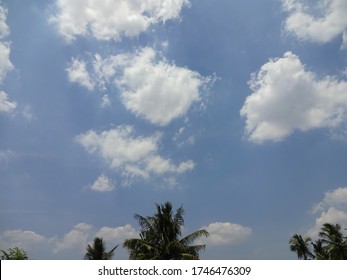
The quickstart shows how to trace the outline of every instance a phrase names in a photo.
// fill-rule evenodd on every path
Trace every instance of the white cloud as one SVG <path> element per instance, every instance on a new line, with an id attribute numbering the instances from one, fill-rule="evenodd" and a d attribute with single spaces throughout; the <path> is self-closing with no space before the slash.
<path id="1" fill-rule="evenodd" d="M 102 227 L 95 235 L 95 236 L 102 237 L 105 241 L 114 242 L 115 244 L 119 244 L 123 243 L 125 239 L 134 238 L 138 237 L 139 233 L 136 231 L 134 227 L 129 224 L 122 226 L 113 228 L 109 227 Z"/>
<path id="2" fill-rule="evenodd" d="M 86 68 L 86 66 L 85 62 L 77 59 L 72 59 L 71 65 L 66 69 L 68 76 L 69 81 L 72 82 L 80 84 L 80 85 L 85 87 L 90 90 L 94 90 L 94 84 Z"/>
<path id="3" fill-rule="evenodd" d="M 58 13 L 50 18 L 50 21 L 57 24 L 60 34 L 69 42 L 73 41 L 77 36 L 91 36 L 99 40 L 120 40 L 123 36 L 130 37 L 134 37 L 147 30 L 150 25 L 172 19 L 178 19 L 182 8 L 190 3 L 188 0 L 125 0 L 107 1 L 91 0 L 87 1 L 81 0 L 57 0 L 56 3 Z"/>
<path id="4" fill-rule="evenodd" d="M 10 43 L 4 40 L 9 34 L 9 28 L 6 22 L 7 16 L 7 10 L 0 4 L 0 84 L 2 83 L 6 76 L 8 72 L 14 68 L 10 60 Z M 14 110 L 17 106 L 16 102 L 9 101 L 8 96 L 4 91 L 0 91 L 0 112 L 10 112 Z"/>
<path id="5" fill-rule="evenodd" d="M 136 115 L 148 120 L 152 123 L 164 126 L 168 124 L 174 119 L 185 115 L 193 103 L 200 99 L 199 89 L 204 83 L 203 79 L 198 73 L 185 68 L 178 67 L 165 61 L 156 62 L 154 49 L 146 48 L 140 51 L 136 56 L 130 57 L 123 71 L 123 76 L 117 82 L 118 86 L 123 90 L 121 96 L 124 106 Z"/>
<path id="6" fill-rule="evenodd" d="M 342 206 L 344 205 L 347 209 L 347 187 L 343 188 L 338 188 L 334 190 L 326 192 L 322 201 L 317 204 L 313 207 L 313 212 L 315 213 L 325 209 L 326 207 L 337 206 Z"/>
<path id="7" fill-rule="evenodd" d="M 25 105 L 21 113 L 25 120 L 28 120 L 26 121 L 30 122 L 36 118 L 34 114 L 31 106 L 29 105 Z"/>
<path id="8" fill-rule="evenodd" d="M 285 22 L 285 30 L 295 35 L 300 39 L 312 41 L 312 42 L 325 43 L 330 41 L 337 36 L 345 33 L 347 29 L 347 2 L 344 0 L 337 0 L 315 1 L 314 4 L 308 4 L 307 1 L 297 0 L 283 0 L 283 9 L 289 13 L 289 15 Z M 345 47 L 345 39 L 342 47 Z"/>
<path id="9" fill-rule="evenodd" d="M 9 112 L 13 111 L 17 106 L 17 103 L 13 101 L 9 101 L 8 99 L 8 95 L 3 91 L 0 91 L 0 112 Z"/>
<path id="10" fill-rule="evenodd" d="M 91 227 L 92 229 L 91 225 L 84 223 L 78 223 L 80 224 L 75 225 L 73 229 L 65 235 L 63 239 L 59 240 L 58 238 L 55 242 L 53 252 L 55 254 L 61 251 L 68 250 L 78 250 L 82 252 L 84 249 L 87 243 L 90 233 Z"/>
<path id="11" fill-rule="evenodd" d="M 253 74 L 249 83 L 250 87 L 253 92 L 246 100 L 240 112 L 242 116 L 246 118 L 246 131 L 251 141 L 258 142 L 262 142 L 266 140 L 279 141 L 291 134 L 295 130 L 307 131 L 311 129 L 320 128 L 334 128 L 346 121 L 347 99 L 347 81 L 336 78 L 337 77 L 328 76 L 318 79 L 314 73 L 307 70 L 298 57 L 290 52 L 286 52 L 282 58 L 276 58 L 263 65 L 258 73 Z"/>
<path id="12" fill-rule="evenodd" d="M 162 126 L 168 125 L 172 120 L 184 116 L 192 106 L 192 104 L 202 100 L 202 89 L 207 85 L 213 83 L 213 78 L 209 77 L 203 77 L 196 72 L 183 67 L 179 67 L 163 59 L 159 59 L 154 49 L 149 48 L 143 48 L 134 53 L 121 54 L 114 56 L 110 56 L 104 59 L 98 54 L 94 55 L 94 60 L 90 63 L 92 67 L 89 74 L 87 70 L 87 63 L 81 60 L 73 59 L 71 65 L 67 70 L 70 82 L 75 82 L 91 90 L 97 85 L 100 89 L 105 90 L 113 81 L 119 89 L 121 100 L 127 109 L 137 116 L 147 120 L 154 124 Z"/>
<path id="13" fill-rule="evenodd" d="M 0 83 L 2 83 L 7 73 L 13 69 L 13 66 L 10 60 L 10 43 L 6 41 L 4 41 L 9 34 L 10 33 L 9 28 L 6 22 L 7 18 L 7 10 L 0 4 Z"/>
<path id="14" fill-rule="evenodd" d="M 147 179 L 154 175 L 174 174 L 186 172 L 194 168 L 194 163 L 189 160 L 176 165 L 169 159 L 162 158 L 158 153 L 159 148 L 158 145 L 161 135 L 155 134 L 149 137 L 134 137 L 134 128 L 131 126 L 119 126 L 119 127 L 99 133 L 92 130 L 80 135 L 76 137 L 77 142 L 85 148 L 87 152 L 98 156 L 107 163 L 109 167 L 117 171 L 125 178 L 131 178 L 140 177 Z"/>
<path id="15" fill-rule="evenodd" d="M 347 225 L 347 212 L 342 210 L 337 209 L 334 207 L 330 207 L 327 211 L 323 211 L 317 219 L 316 217 L 315 226 L 307 231 L 306 235 L 311 237 L 313 239 L 317 239 L 322 226 L 325 223 L 339 224 L 345 226 Z M 345 229 L 345 227 L 342 228 Z"/>
<path id="16" fill-rule="evenodd" d="M 10 60 L 10 47 L 9 43 L 0 41 L 0 83 L 2 83 L 6 76 L 8 72 L 12 70 L 14 68 Z"/>
<path id="17" fill-rule="evenodd" d="M 7 11 L 4 7 L 0 5 L 0 39 L 6 38 L 9 34 L 10 33 L 9 28 L 6 22 L 7 18 Z"/>
<path id="18" fill-rule="evenodd" d="M 39 250 L 40 251 L 39 255 L 52 249 L 49 239 L 39 234 L 32 231 L 26 230 L 14 229 L 16 230 L 7 230 L 0 233 L 0 249 L 6 251 L 7 249 L 17 247 L 23 249 L 27 254 L 30 260 L 36 257 L 38 257 L 36 254 Z"/>
<path id="19" fill-rule="evenodd" d="M 209 236 L 206 238 L 201 238 L 198 243 L 202 242 L 209 245 L 213 246 L 228 245 L 234 245 L 239 244 L 245 240 L 245 239 L 251 235 L 252 229 L 241 225 L 228 222 L 216 222 L 202 228 L 209 232 Z"/>
<path id="20" fill-rule="evenodd" d="M 319 203 L 315 204 L 312 210 L 313 213 L 319 216 L 316 218 L 314 227 L 308 230 L 307 235 L 311 236 L 313 239 L 318 238 L 318 234 L 321 228 L 324 223 L 328 223 L 339 224 L 343 226 L 347 226 L 347 187 L 342 188 L 338 188 L 334 190 L 329 191 L 325 193 L 323 199 Z"/>
<path id="21" fill-rule="evenodd" d="M 19 247 L 23 247 L 27 248 L 29 244 L 32 244 L 39 243 L 45 240 L 45 237 L 36 233 L 32 231 L 24 231 L 20 230 L 16 229 L 18 230 L 7 230 L 1 233 L 0 238 L 1 242 L 4 242 L 5 239 L 8 244 L 8 247 L 15 247 L 15 246 Z"/>
<path id="22" fill-rule="evenodd" d="M 115 187 L 114 183 L 105 175 L 103 174 L 102 173 L 90 187 L 92 190 L 100 192 L 105 192 L 112 191 Z"/>
<path id="23" fill-rule="evenodd" d="M 109 95 L 105 94 L 104 94 L 102 98 L 102 102 L 101 105 L 103 108 L 111 106 L 111 101 Z"/>
<path id="24" fill-rule="evenodd" d="M 107 248 L 112 248 L 119 243 L 120 245 L 116 253 L 118 257 L 127 258 L 126 252 L 121 248 L 125 239 L 138 237 L 138 233 L 134 228 L 134 227 L 128 224 L 114 228 L 105 226 L 97 230 L 93 229 L 92 225 L 85 223 L 78 223 L 62 237 L 55 236 L 53 237 L 44 236 L 33 231 L 23 230 L 18 229 L 14 230 L 7 230 L 0 233 L 0 249 L 5 250 L 9 248 L 18 247 L 23 249 L 27 252 L 29 259 L 56 259 L 57 257 L 60 259 L 81 259 L 84 255 L 87 244 L 91 244 L 95 236 L 102 237 L 107 243 Z"/>

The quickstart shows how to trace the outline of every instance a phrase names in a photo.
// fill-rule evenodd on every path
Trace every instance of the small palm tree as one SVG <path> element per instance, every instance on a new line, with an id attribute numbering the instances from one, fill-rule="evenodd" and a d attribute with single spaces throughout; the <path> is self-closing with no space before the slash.
<path id="1" fill-rule="evenodd" d="M 9 248 L 7 251 L 1 250 L 2 254 L 1 259 L 4 260 L 28 260 L 28 258 L 27 254 L 23 249 L 16 247 L 12 248 Z"/>
<path id="2" fill-rule="evenodd" d="M 296 234 L 292 236 L 289 241 L 290 249 L 292 252 L 296 252 L 298 259 L 302 259 L 306 260 L 310 258 L 312 258 L 315 256 L 310 252 L 309 248 L 309 245 L 311 241 L 311 238 L 309 237 L 303 237 L 300 235 Z"/>
<path id="3" fill-rule="evenodd" d="M 319 235 L 321 238 L 321 242 L 326 246 L 324 246 L 329 256 L 329 259 L 340 260 L 346 260 L 347 258 L 347 243 L 341 231 L 341 227 L 338 223 L 334 225 L 329 223 L 325 223 L 322 227 L 320 233 L 319 231 Z"/>
<path id="4" fill-rule="evenodd" d="M 171 202 L 166 202 L 165 204 L 161 205 L 156 204 L 157 211 L 154 216 L 143 217 L 143 216 L 136 214 L 135 217 L 138 221 L 141 228 L 140 234 L 140 238 L 136 239 L 127 239 L 124 243 L 124 247 L 127 248 L 130 254 L 129 259 L 140 259 L 144 260 L 148 259 L 157 260 L 176 260 L 199 259 L 199 252 L 205 248 L 205 245 L 192 245 L 195 240 L 200 237 L 207 237 L 209 233 L 205 230 L 198 230 L 182 238 L 181 237 L 184 221 L 183 217 L 184 211 L 182 207 L 178 208 L 174 215 L 173 212 Z"/>
<path id="5" fill-rule="evenodd" d="M 111 250 L 107 252 L 105 246 L 103 239 L 104 238 L 95 237 L 93 241 L 93 245 L 92 246 L 88 244 L 86 248 L 86 253 L 84 257 L 85 260 L 110 260 L 113 258 L 114 252 L 118 245 L 116 246 Z"/>
<path id="6" fill-rule="evenodd" d="M 329 260 L 329 255 L 326 249 L 323 244 L 322 240 L 320 239 L 319 239 L 313 243 L 311 243 L 314 249 L 315 259 L 318 260 Z"/>

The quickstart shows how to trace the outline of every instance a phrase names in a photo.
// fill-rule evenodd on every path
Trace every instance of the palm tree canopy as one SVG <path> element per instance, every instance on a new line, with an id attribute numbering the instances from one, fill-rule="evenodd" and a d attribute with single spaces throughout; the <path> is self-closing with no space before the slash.
<path id="1" fill-rule="evenodd" d="M 341 231 L 341 227 L 339 224 L 335 224 L 325 223 L 322 227 L 320 232 L 319 233 L 320 238 L 321 236 L 321 241 L 325 246 L 325 247 L 330 259 L 340 260 L 344 260 L 347 259 L 347 244 L 346 239 L 343 235 Z"/>
<path id="2" fill-rule="evenodd" d="M 88 244 L 86 248 L 86 253 L 84 257 L 84 259 L 89 260 L 109 260 L 113 258 L 114 252 L 118 245 L 116 246 L 111 250 L 107 252 L 106 249 L 103 239 L 104 238 L 95 237 L 93 241 L 93 245 L 92 246 Z"/>
<path id="3" fill-rule="evenodd" d="M 291 251 L 296 252 L 299 259 L 303 259 L 307 260 L 309 257 L 313 257 L 313 254 L 310 252 L 309 245 L 311 241 L 311 238 L 309 237 L 303 237 L 300 235 L 296 234 L 294 235 L 293 235 L 289 241 L 289 246 Z"/>
<path id="4" fill-rule="evenodd" d="M 319 260 L 347 260 L 347 236 L 344 236 L 341 229 L 341 225 L 337 224 L 326 223 L 322 225 L 321 230 L 319 234 L 320 239 L 310 243 L 313 247 L 313 253 L 311 253 L 309 244 L 311 240 L 310 236 L 305 238 L 300 235 L 296 234 L 291 237 L 289 241 L 289 246 L 291 251 L 296 252 L 299 259 L 307 259 L 311 258 Z"/>
<path id="5" fill-rule="evenodd" d="M 322 240 L 320 239 L 319 239 L 313 243 L 312 244 L 314 249 L 315 257 L 316 260 L 329 260 L 329 255 L 326 249 L 323 244 Z"/>
<path id="6" fill-rule="evenodd" d="M 4 260 L 28 260 L 28 258 L 27 254 L 23 249 L 16 247 L 12 248 L 9 248 L 7 251 L 1 250 L 2 254 L 1 259 Z"/>
<path id="7" fill-rule="evenodd" d="M 140 238 L 136 239 L 129 239 L 124 242 L 124 247 L 128 249 L 130 254 L 130 259 L 155 259 L 159 260 L 176 259 L 180 260 L 185 259 L 199 259 L 199 252 L 205 248 L 205 245 L 192 245 L 195 240 L 200 237 L 208 237 L 208 232 L 205 230 L 198 230 L 182 238 L 182 229 L 184 225 L 184 218 L 183 220 L 184 211 L 183 207 L 178 208 L 174 214 L 172 205 L 169 201 L 161 205 L 156 204 L 156 213 L 152 216 L 143 217 L 143 216 L 136 214 L 135 216 L 141 228 L 140 234 Z"/>

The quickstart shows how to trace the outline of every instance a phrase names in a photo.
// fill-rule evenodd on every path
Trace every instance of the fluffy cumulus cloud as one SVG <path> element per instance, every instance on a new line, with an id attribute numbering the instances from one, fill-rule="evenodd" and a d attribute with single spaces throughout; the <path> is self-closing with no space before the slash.
<path id="1" fill-rule="evenodd" d="M 56 239 L 53 250 L 53 253 L 57 253 L 61 251 L 68 250 L 76 250 L 76 249 L 82 252 L 87 243 L 91 228 L 92 228 L 91 225 L 84 223 L 80 223 L 76 225 L 75 225 L 73 229 L 69 232 L 61 239 Z"/>
<path id="2" fill-rule="evenodd" d="M 212 246 L 227 245 L 234 245 L 239 244 L 245 240 L 245 239 L 251 235 L 252 229 L 238 224 L 227 222 L 214 222 L 203 228 L 209 232 L 209 237 L 198 240 Z"/>
<path id="3" fill-rule="evenodd" d="M 325 223 L 331 223 L 335 224 L 337 223 L 342 225 L 344 229 L 347 224 L 347 187 L 339 188 L 326 192 L 322 200 L 314 206 L 312 210 L 314 214 L 318 215 L 315 222 L 315 226 L 308 231 L 307 235 L 317 238 L 321 227 Z"/>
<path id="4" fill-rule="evenodd" d="M 102 236 L 105 241 L 108 241 L 117 244 L 123 243 L 125 239 L 134 238 L 138 238 L 139 234 L 132 225 L 128 224 L 126 225 L 114 228 L 110 227 L 103 227 L 94 235 L 98 236 Z"/>
<path id="5" fill-rule="evenodd" d="M 283 9 L 289 13 L 284 26 L 287 31 L 296 35 L 299 39 L 308 40 L 314 42 L 325 43 L 331 40 L 341 34 L 343 38 L 343 48 L 347 48 L 347 16 L 346 18 L 347 10 L 347 2 L 343 0 L 311 1 L 311 3 L 303 0 L 283 0 Z"/>
<path id="6" fill-rule="evenodd" d="M 298 57 L 290 52 L 286 52 L 282 58 L 278 58 L 272 59 L 267 63 L 262 66 L 258 73 L 253 74 L 249 83 L 250 88 L 253 92 L 246 100 L 242 108 L 240 113 L 246 120 L 246 133 L 250 140 L 256 142 L 262 142 L 266 140 L 278 141 L 283 139 L 289 135 L 295 130 L 305 131 L 317 128 L 332 128 L 337 127 L 346 121 L 347 103 L 347 81 L 338 79 L 337 77 L 327 76 L 319 79 L 313 72 L 307 70 Z"/>
<path id="7" fill-rule="evenodd" d="M 193 103 L 202 100 L 202 88 L 213 80 L 209 77 L 203 77 L 196 72 L 183 67 L 179 67 L 163 59 L 158 59 L 156 52 L 153 48 L 147 48 L 141 49 L 134 53 L 122 54 L 108 57 L 103 59 L 100 55 L 96 54 L 87 71 L 87 62 L 75 59 L 73 59 L 67 70 L 70 82 L 75 82 L 86 88 L 91 90 L 96 86 L 101 89 L 105 89 L 112 83 L 116 84 L 120 92 L 121 100 L 127 109 L 137 116 L 147 120 L 152 123 L 157 125 L 164 126 L 170 123 L 174 119 L 185 115 Z"/>
<path id="8" fill-rule="evenodd" d="M 92 130 L 78 136 L 76 140 L 86 149 L 88 153 L 99 156 L 110 168 L 119 172 L 122 177 L 129 179 L 140 178 L 147 179 L 154 175 L 177 174 L 185 172 L 194 169 L 194 163 L 189 160 L 176 165 L 170 159 L 164 158 L 159 155 L 159 148 L 158 143 L 160 139 L 161 135 L 157 134 L 147 137 L 136 137 L 133 126 L 119 126 L 119 127 L 98 133 Z"/>
<path id="9" fill-rule="evenodd" d="M 8 72 L 12 70 L 13 66 L 10 60 L 10 43 L 5 40 L 9 33 L 9 28 L 6 22 L 7 16 L 7 10 L 0 4 L 0 83 L 1 85 L 6 76 Z M 10 101 L 7 94 L 3 91 L 0 91 L 0 112 L 10 112 L 14 110 L 17 106 L 16 102 Z"/>
<path id="10" fill-rule="evenodd" d="M 0 247 L 6 249 L 4 248 L 16 247 L 25 248 L 29 248 L 33 245 L 43 242 L 45 239 L 45 237 L 32 231 L 26 231 L 15 229 L 17 230 L 7 230 L 1 233 L 0 236 Z"/>
<path id="11" fill-rule="evenodd" d="M 185 68 L 181 68 L 164 61 L 155 62 L 155 54 L 154 50 L 150 48 L 142 49 L 138 55 L 128 60 L 123 72 L 123 76 L 117 81 L 118 86 L 122 89 L 122 100 L 127 109 L 139 116 L 144 118 L 155 124 L 162 125 L 166 125 L 176 118 L 186 114 L 192 103 L 199 100 L 199 89 L 204 82 L 202 77 L 198 73 Z"/>
<path id="12" fill-rule="evenodd" d="M 56 0 L 57 13 L 49 19 L 57 25 L 60 33 L 67 41 L 72 41 L 78 36 L 91 36 L 99 40 L 120 40 L 123 36 L 130 37 L 134 37 L 147 30 L 149 26 L 158 23 L 179 18 L 182 8 L 190 3 L 188 0 L 123 0 L 107 1 L 91 0 L 87 1 L 83 0 Z"/>

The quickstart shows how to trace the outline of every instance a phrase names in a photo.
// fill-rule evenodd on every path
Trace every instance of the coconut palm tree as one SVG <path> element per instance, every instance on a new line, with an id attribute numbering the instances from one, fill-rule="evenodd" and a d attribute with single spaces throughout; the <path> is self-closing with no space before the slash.
<path id="1" fill-rule="evenodd" d="M 289 243 L 291 252 L 296 252 L 298 259 L 302 259 L 306 260 L 315 256 L 310 252 L 309 245 L 311 241 L 311 238 L 309 237 L 302 237 L 301 235 L 295 234 L 290 238 Z"/>
<path id="2" fill-rule="evenodd" d="M 118 245 L 116 246 L 111 250 L 107 252 L 105 246 L 103 239 L 104 238 L 95 237 L 93 241 L 93 245 L 92 246 L 88 244 L 86 248 L 86 253 L 84 257 L 85 260 L 110 260 L 113 258 L 114 252 Z"/>
<path id="3" fill-rule="evenodd" d="M 319 234 L 322 243 L 329 256 L 329 259 L 340 260 L 346 260 L 347 258 L 347 244 L 346 237 L 344 237 L 341 231 L 341 227 L 338 223 L 334 225 L 329 223 L 324 223 Z"/>
<path id="4" fill-rule="evenodd" d="M 1 259 L 4 260 L 28 260 L 28 258 L 27 254 L 23 249 L 16 247 L 12 248 L 9 248 L 7 251 L 1 250 L 2 254 Z"/>
<path id="5" fill-rule="evenodd" d="M 325 247 L 324 247 L 323 243 L 321 239 L 319 239 L 316 241 L 311 243 L 313 247 L 315 256 L 316 261 L 317 260 L 329 260 L 329 255 Z"/>
<path id="6" fill-rule="evenodd" d="M 178 208 L 174 215 L 171 203 L 167 202 L 161 205 L 156 204 L 156 208 L 157 212 L 152 216 L 143 217 L 143 216 L 136 214 L 135 217 L 138 221 L 141 229 L 139 238 L 125 240 L 123 247 L 127 248 L 130 254 L 129 259 L 136 259 L 169 260 L 199 259 L 199 252 L 205 248 L 205 245 L 192 245 L 195 240 L 200 237 L 208 237 L 208 231 L 201 229 L 181 238 L 184 221 L 183 217 L 184 211 L 182 207 Z"/>

